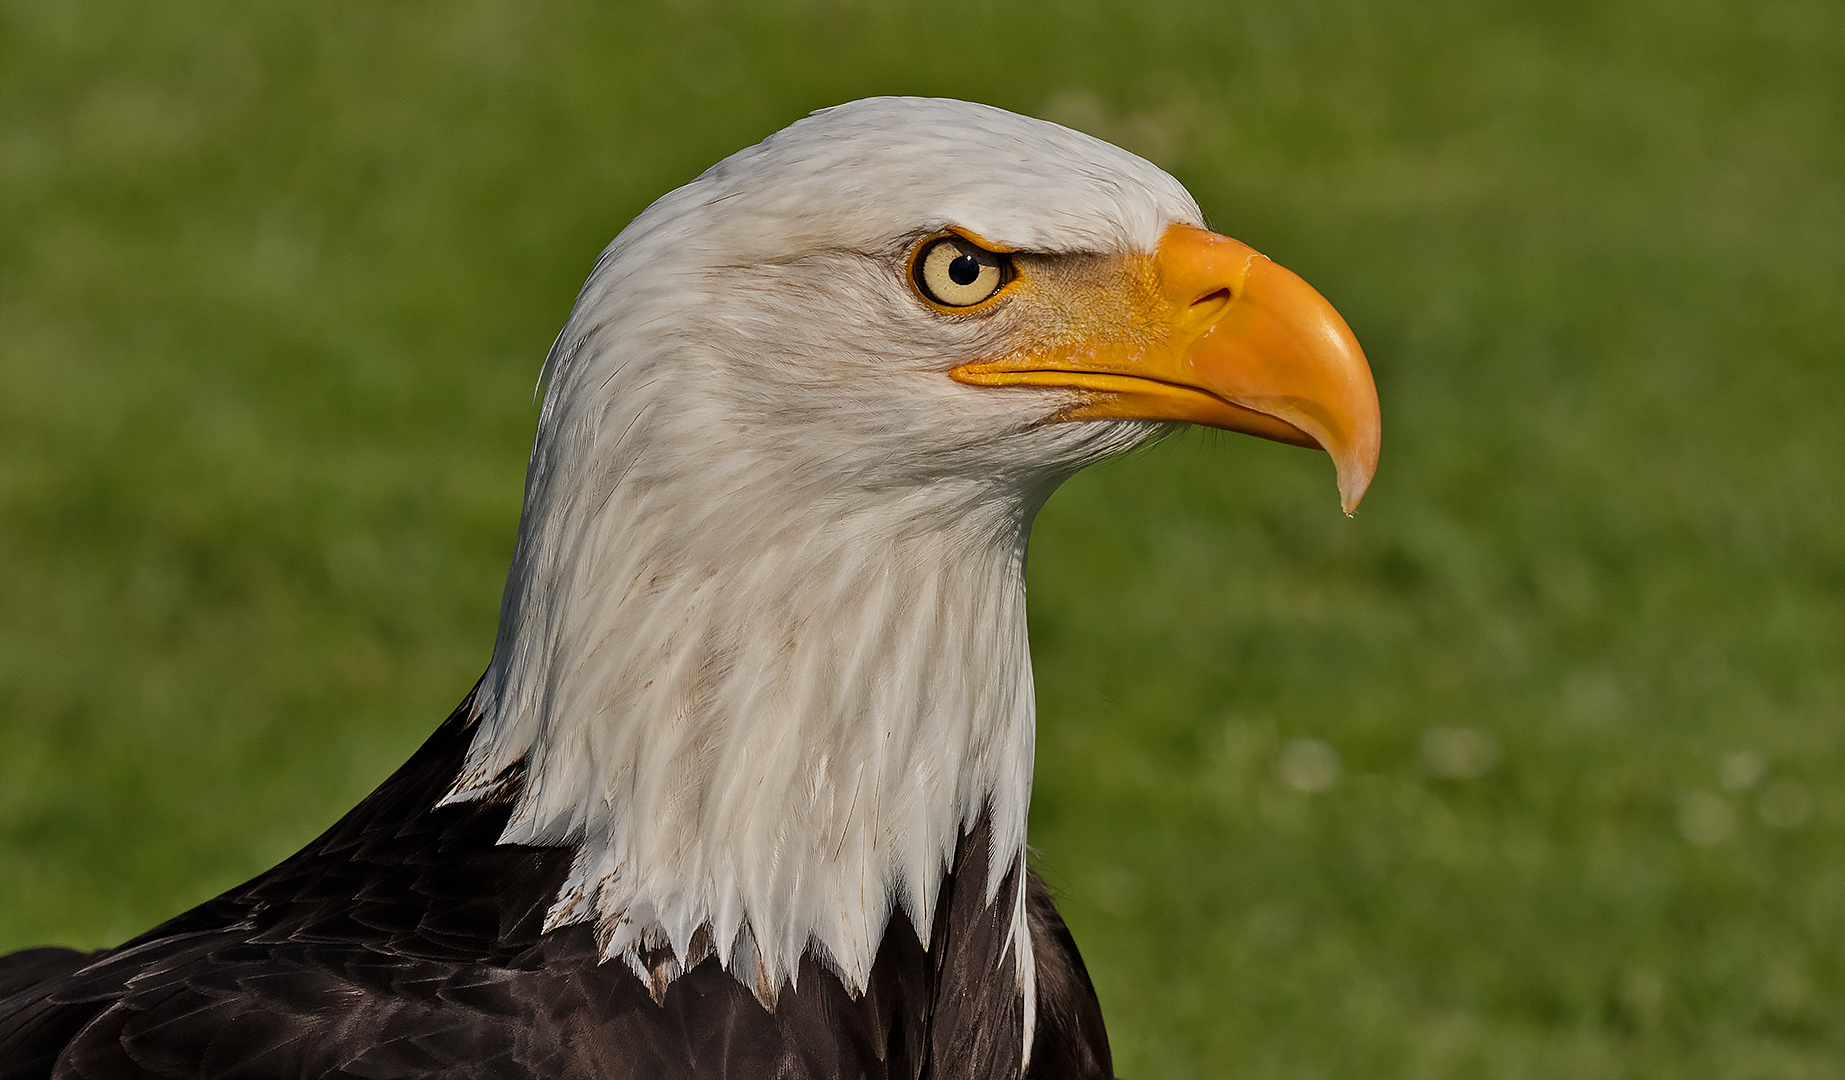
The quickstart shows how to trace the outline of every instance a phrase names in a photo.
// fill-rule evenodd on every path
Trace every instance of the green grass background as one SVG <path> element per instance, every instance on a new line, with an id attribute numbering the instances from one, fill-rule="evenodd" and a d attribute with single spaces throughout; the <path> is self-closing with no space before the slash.
<path id="1" fill-rule="evenodd" d="M 111 944 L 273 863 L 328 824 L 414 749 L 484 667 L 516 520 L 538 363 L 600 246 L 652 198 L 811 109 L 876 92 L 954 95 L 1064 120 L 1152 156 L 1190 186 L 1216 224 L 1303 274 L 1345 312 L 1375 365 L 1387 424 L 1381 472 L 1357 519 L 1342 519 L 1324 457 L 1241 438 L 1193 433 L 1079 477 L 1041 515 L 1030 574 L 1042 718 L 1033 837 L 1097 979 L 1124 1075 L 1136 1077 L 1837 1077 L 1845 1073 L 1845 6 L 1827 0 L 1547 2 L 1225 0 L 1209 3 L 331 4 L 5 2 L 0 2 L 0 946 Z M 1432 776 L 1417 752 L 1426 731 L 1457 726 L 1494 748 L 1493 767 L 1472 779 Z M 1312 794 L 1288 785 L 1283 748 L 1305 737 L 1337 751 L 1337 782 Z"/>

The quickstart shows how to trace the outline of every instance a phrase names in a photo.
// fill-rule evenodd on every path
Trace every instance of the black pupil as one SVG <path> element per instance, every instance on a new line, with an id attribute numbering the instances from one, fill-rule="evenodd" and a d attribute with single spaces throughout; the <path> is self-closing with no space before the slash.
<path id="1" fill-rule="evenodd" d="M 973 254 L 963 254 L 950 262 L 948 269 L 948 276 L 957 285 L 966 286 L 975 282 L 979 277 L 981 270 L 980 262 Z"/>

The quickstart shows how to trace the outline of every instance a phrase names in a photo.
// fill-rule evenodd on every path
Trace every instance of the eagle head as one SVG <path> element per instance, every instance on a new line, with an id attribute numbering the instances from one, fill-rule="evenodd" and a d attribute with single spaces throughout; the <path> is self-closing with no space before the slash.
<path id="1" fill-rule="evenodd" d="M 810 952 L 859 990 L 894 909 L 926 935 L 946 859 L 978 818 L 991 824 L 990 895 L 1023 857 L 1035 726 L 1024 612 L 1023 560 L 1032 517 L 1058 483 L 1084 465 L 1188 421 L 1328 451 L 1349 513 L 1377 464 L 1380 414 L 1370 373 L 1349 328 L 1313 288 L 1245 245 L 1207 230 L 1197 204 L 1175 179 L 1127 151 L 1051 123 L 959 101 L 883 97 L 823 110 L 722 161 L 643 211 L 604 251 L 546 361 L 544 398 L 494 656 L 473 704 L 479 728 L 449 802 L 500 796 L 514 805 L 502 842 L 574 846 L 575 868 L 551 909 L 551 923 L 593 922 L 605 953 L 664 979 L 713 953 L 768 1002 Z M 1029 979 L 1028 937 L 1016 933 L 1021 981 Z"/>

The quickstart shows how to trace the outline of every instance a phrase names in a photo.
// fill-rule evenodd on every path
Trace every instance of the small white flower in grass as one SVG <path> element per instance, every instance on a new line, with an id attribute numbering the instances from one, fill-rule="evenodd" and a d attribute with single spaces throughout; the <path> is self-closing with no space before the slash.
<path id="1" fill-rule="evenodd" d="M 1679 805 L 1678 822 L 1681 833 L 1688 842 L 1700 846 L 1710 846 L 1722 842 L 1734 832 L 1736 824 L 1735 814 L 1727 801 L 1717 794 L 1703 790 L 1695 790 L 1682 797 Z"/>
<path id="2" fill-rule="evenodd" d="M 1758 815 L 1763 824 L 1772 828 L 1783 829 L 1792 828 L 1804 822 L 1812 814 L 1813 800 L 1805 785 L 1792 778 L 1780 778 L 1770 783 L 1763 792 L 1757 806 Z"/>
<path id="3" fill-rule="evenodd" d="M 1755 751 L 1739 750 L 1724 753 L 1719 760 L 1719 783 L 1727 791 L 1738 792 L 1750 790 L 1760 783 L 1767 771 L 1768 765 L 1765 756 Z"/>
<path id="4" fill-rule="evenodd" d="M 1425 772 L 1432 776 L 1453 779 L 1473 779 L 1485 774 L 1498 762 L 1498 748 L 1491 736 L 1470 727 L 1436 727 L 1425 732 L 1419 743 L 1419 758 Z"/>
<path id="5" fill-rule="evenodd" d="M 1337 783 L 1341 772 L 1341 763 L 1337 751 L 1324 741 L 1310 738 L 1298 738 L 1289 741 L 1284 747 L 1275 767 L 1277 778 L 1285 785 L 1307 793 L 1315 793 L 1327 790 Z"/>

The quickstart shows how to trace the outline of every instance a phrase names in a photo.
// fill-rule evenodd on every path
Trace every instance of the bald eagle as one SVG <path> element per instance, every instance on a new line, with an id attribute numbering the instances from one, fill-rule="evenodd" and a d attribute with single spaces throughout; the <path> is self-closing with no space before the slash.
<path id="1" fill-rule="evenodd" d="M 959 101 L 885 98 L 825 109 L 731 156 L 646 209 L 602 253 L 546 360 L 544 397 L 493 656 L 481 681 L 411 760 L 323 835 L 275 868 L 119 946 L 91 953 L 39 948 L 0 959 L 0 1077 L 1107 1078 L 1113 1073 L 1099 1005 L 1074 943 L 1025 856 L 1035 723 L 1022 571 L 1032 518 L 1061 480 L 1185 421 L 1327 450 L 1348 513 L 1368 486 L 1380 447 L 1377 396 L 1362 353 L 1344 322 L 1310 286 L 1241 243 L 1209 231 L 1187 190 L 1148 161 L 1061 126 Z"/>

